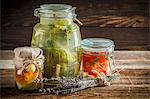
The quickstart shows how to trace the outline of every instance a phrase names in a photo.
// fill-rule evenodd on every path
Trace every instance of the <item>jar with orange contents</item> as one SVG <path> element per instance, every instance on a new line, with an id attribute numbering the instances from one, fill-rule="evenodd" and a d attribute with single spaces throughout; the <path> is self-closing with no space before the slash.
<path id="1" fill-rule="evenodd" d="M 15 69 L 15 78 L 16 84 L 18 88 L 18 89 L 25 90 L 30 90 L 39 89 L 37 88 L 42 87 L 42 82 L 39 81 L 42 80 L 43 76 L 42 77 L 43 73 L 43 69 L 42 71 L 44 59 L 43 52 L 42 50 L 38 48 L 24 47 L 18 47 L 17 49 L 16 47 L 14 51 L 15 55 L 14 61 Z"/>
<path id="2" fill-rule="evenodd" d="M 106 76 L 111 76 L 112 72 L 112 70 L 114 67 L 114 58 L 113 60 L 114 54 L 114 42 L 111 40 L 103 38 L 88 38 L 83 40 L 82 41 L 81 46 L 82 50 L 82 54 L 81 59 L 82 57 L 81 65 L 83 73 L 83 77 L 97 78 L 100 77 L 104 76 L 108 77 Z"/>

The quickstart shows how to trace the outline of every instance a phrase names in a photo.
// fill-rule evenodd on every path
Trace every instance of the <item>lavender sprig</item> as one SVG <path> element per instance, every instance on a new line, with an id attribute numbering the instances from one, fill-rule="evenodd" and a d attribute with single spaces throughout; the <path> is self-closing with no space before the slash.
<path id="1" fill-rule="evenodd" d="M 72 93 L 78 91 L 91 87 L 106 85 L 108 85 L 109 86 L 113 80 L 117 78 L 119 76 L 115 74 L 113 74 L 113 75 L 109 77 L 102 75 L 100 75 L 100 77 L 96 79 L 88 78 L 64 78 L 66 77 L 53 78 L 49 79 L 45 78 L 40 81 L 43 81 L 44 87 L 40 89 L 39 90 L 40 93 L 45 94 L 45 93 L 59 95 L 64 95 Z"/>
<path id="2" fill-rule="evenodd" d="M 54 87 L 48 87 L 40 89 L 39 88 L 39 92 L 44 93 L 49 93 L 59 95 L 59 94 L 63 95 L 68 94 L 84 89 L 91 87 L 98 86 L 99 84 L 97 79 L 83 78 L 84 79 L 75 78 L 71 79 L 67 79 L 63 78 L 64 79 L 60 78 L 55 78 L 53 79 L 54 78 L 46 80 L 49 82 L 56 81 L 60 82 L 63 84 L 58 84 Z"/>

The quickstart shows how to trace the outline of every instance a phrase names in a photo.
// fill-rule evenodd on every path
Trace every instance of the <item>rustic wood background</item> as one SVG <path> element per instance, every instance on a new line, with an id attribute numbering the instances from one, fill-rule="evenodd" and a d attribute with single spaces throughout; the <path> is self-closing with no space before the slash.
<path id="1" fill-rule="evenodd" d="M 34 9 L 38 7 L 42 4 L 49 3 L 63 3 L 70 4 L 77 7 L 76 13 L 78 14 L 78 18 L 83 24 L 83 26 L 81 26 L 82 38 L 91 37 L 102 37 L 109 38 L 115 41 L 116 47 L 116 49 L 123 50 L 121 49 L 130 50 L 149 50 L 150 48 L 150 41 L 149 22 L 150 24 L 149 15 L 149 11 L 150 1 L 148 0 L 20 0 L 2 0 L 2 5 L 1 9 L 2 13 L 1 18 L 1 49 L 13 49 L 18 46 L 25 46 L 30 45 L 31 38 L 32 34 L 32 28 L 39 20 L 38 18 L 34 17 L 33 13 Z"/>

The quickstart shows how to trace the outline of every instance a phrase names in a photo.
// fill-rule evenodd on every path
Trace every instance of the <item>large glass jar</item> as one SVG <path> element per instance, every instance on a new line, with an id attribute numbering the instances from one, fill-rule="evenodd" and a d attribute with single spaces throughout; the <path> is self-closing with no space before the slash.
<path id="1" fill-rule="evenodd" d="M 81 44 L 82 50 L 82 63 L 81 61 L 82 65 L 83 69 L 82 68 L 83 72 L 83 76 L 85 77 L 96 78 L 104 76 L 108 76 L 107 77 L 112 75 L 112 71 L 114 68 L 114 42 L 111 40 L 103 38 L 86 38 L 88 39 L 84 39 Z"/>
<path id="2" fill-rule="evenodd" d="M 37 47 L 39 47 L 43 49 L 44 53 L 46 59 L 44 65 L 44 75 L 49 78 L 54 77 L 59 77 L 63 76 L 68 77 L 74 77 L 78 75 L 80 66 L 80 59 L 79 50 L 81 38 L 80 34 L 80 30 L 77 24 L 74 23 L 75 18 L 76 19 L 75 9 L 76 8 L 69 5 L 63 4 L 43 4 L 45 5 L 41 5 L 40 8 L 35 9 L 35 16 L 41 17 L 40 18 L 40 23 L 38 23 L 34 26 L 33 31 L 32 41 L 31 45 Z"/>

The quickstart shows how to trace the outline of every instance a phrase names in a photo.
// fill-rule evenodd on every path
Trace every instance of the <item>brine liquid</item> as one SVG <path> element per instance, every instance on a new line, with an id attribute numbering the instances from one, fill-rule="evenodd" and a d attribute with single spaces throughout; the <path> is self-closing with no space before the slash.
<path id="1" fill-rule="evenodd" d="M 109 60 L 110 61 L 108 57 L 110 57 L 105 53 L 107 52 L 85 52 L 83 53 L 82 54 L 82 62 L 83 70 L 83 74 L 87 74 L 85 75 L 92 78 L 94 78 L 98 77 L 98 74 L 101 73 L 102 73 L 107 76 L 110 76 L 111 70 L 110 64 Z"/>
<path id="2" fill-rule="evenodd" d="M 45 20 L 42 20 L 42 23 L 43 24 L 39 23 L 34 27 L 34 30 L 32 38 L 32 46 L 39 47 L 43 49 L 45 58 L 44 69 L 44 75 L 49 78 L 54 77 L 59 77 L 63 76 L 68 77 L 74 77 L 78 75 L 80 63 L 79 56 L 80 56 L 79 51 L 80 42 L 81 40 L 79 28 L 77 25 L 72 22 L 71 23 L 66 19 L 54 19 L 50 21 L 49 22 Z"/>
<path id="3" fill-rule="evenodd" d="M 25 90 L 31 90 L 39 88 L 38 87 L 38 83 L 35 82 L 38 77 L 39 77 L 40 73 L 37 69 L 35 72 L 28 72 L 24 69 L 21 73 L 22 74 L 18 74 L 18 70 L 20 69 L 15 68 L 15 78 L 18 89 Z"/>

